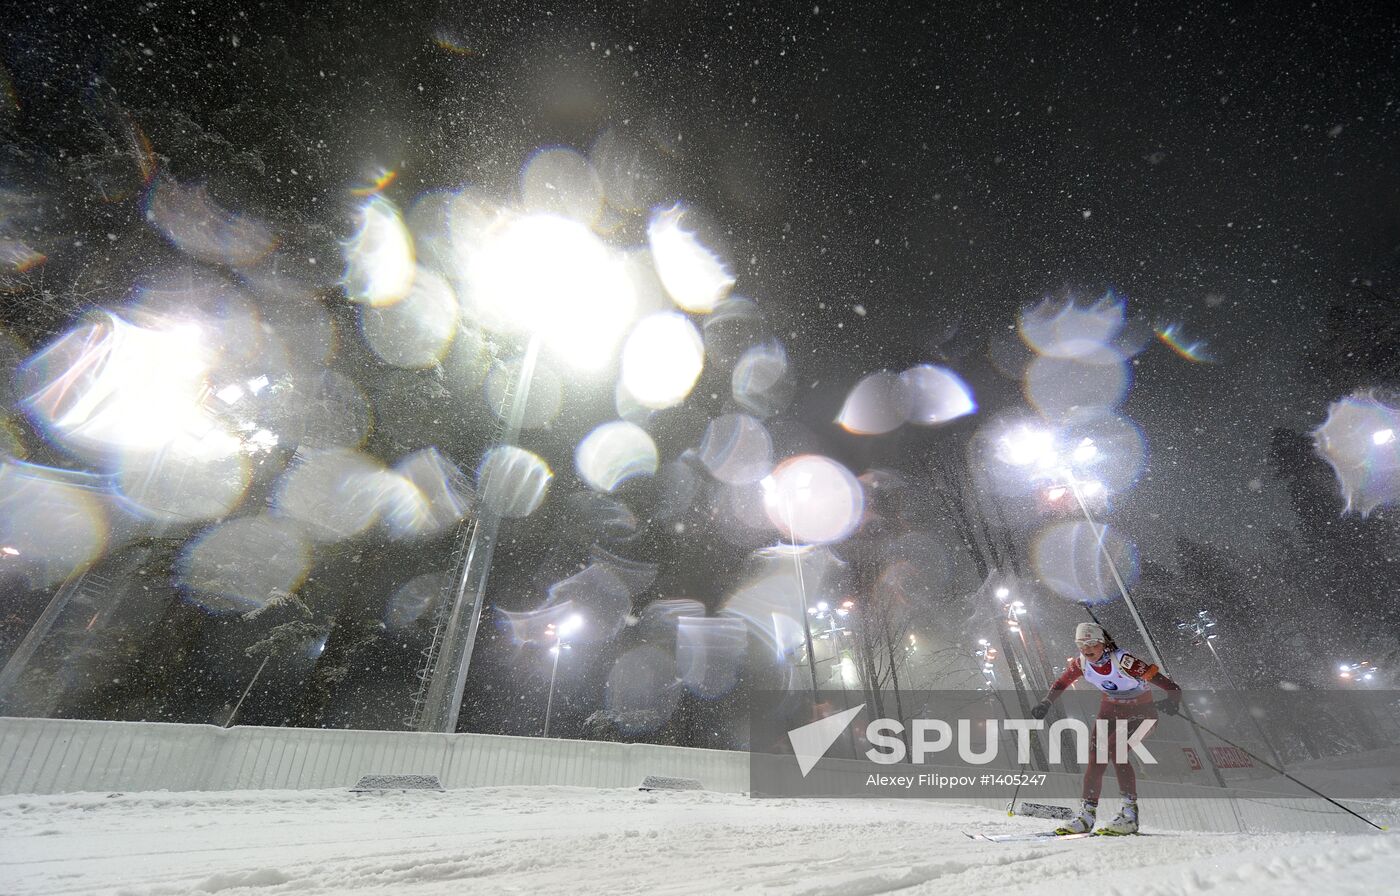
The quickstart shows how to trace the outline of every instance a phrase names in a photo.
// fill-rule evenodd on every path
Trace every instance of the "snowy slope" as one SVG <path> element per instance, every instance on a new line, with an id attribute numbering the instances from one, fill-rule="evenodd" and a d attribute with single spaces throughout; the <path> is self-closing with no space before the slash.
<path id="1" fill-rule="evenodd" d="M 1388 892 L 1400 862 L 1400 836 L 1355 834 L 1214 835 L 1160 832 L 1151 837 L 1024 844 L 970 842 L 960 831 L 1044 830 L 1044 820 L 1007 818 L 985 809 L 922 801 L 758 800 L 699 792 L 663 794 L 561 787 L 507 787 L 435 793 L 350 794 L 340 790 L 185 793 L 78 794 L 0 798 L 0 893 L 182 894 L 461 893 L 692 893 L 738 891 L 770 894 L 977 893 L 1059 893 L 1094 880 L 1107 885 L 1105 893 L 1161 894 L 1211 892 L 1275 894 L 1286 888 L 1325 888 L 1330 894 Z"/>

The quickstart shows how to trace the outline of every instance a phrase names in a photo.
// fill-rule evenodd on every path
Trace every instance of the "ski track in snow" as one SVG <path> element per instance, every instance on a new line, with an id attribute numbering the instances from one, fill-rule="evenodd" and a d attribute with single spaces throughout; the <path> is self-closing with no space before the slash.
<path id="1" fill-rule="evenodd" d="M 739 892 L 801 896 L 863 896 L 882 893 L 1061 893 L 1090 882 L 1107 895 L 1275 894 L 1287 888 L 1316 888 L 1333 894 L 1389 892 L 1400 860 L 1400 836 L 1392 834 L 1307 834 L 1233 835 L 1166 832 L 1154 837 L 1006 843 L 971 842 L 961 831 L 1006 832 L 1045 829 L 1044 819 L 1007 818 L 987 809 L 932 801 L 764 800 L 702 792 L 664 793 L 543 786 L 355 795 L 341 790 L 103 794 L 0 797 L 0 892 L 10 894 L 119 894 L 123 896 L 217 893 L 227 896 L 352 893 L 363 894 L 533 893 L 545 887 L 565 892 L 610 894 Z"/>

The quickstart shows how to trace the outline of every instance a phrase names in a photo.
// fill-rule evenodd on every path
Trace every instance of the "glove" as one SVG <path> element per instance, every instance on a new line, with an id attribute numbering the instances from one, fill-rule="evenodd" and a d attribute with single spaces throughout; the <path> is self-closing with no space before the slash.
<path id="1" fill-rule="evenodd" d="M 1048 713 L 1051 703 L 1047 700 L 1043 700 L 1031 709 L 1030 713 L 1033 718 L 1039 720 L 1044 719 Z"/>
<path id="2" fill-rule="evenodd" d="M 1158 712 L 1165 714 L 1174 716 L 1178 714 L 1180 709 L 1179 702 L 1168 698 L 1164 698 L 1155 702 L 1154 707 Z"/>

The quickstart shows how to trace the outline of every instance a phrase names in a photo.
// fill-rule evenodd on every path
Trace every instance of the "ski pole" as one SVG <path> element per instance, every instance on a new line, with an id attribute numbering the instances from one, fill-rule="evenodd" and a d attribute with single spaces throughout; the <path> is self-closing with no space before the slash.
<path id="1" fill-rule="evenodd" d="M 1388 830 L 1387 826 L 1380 825 L 1374 822 L 1303 782 L 1258 756 L 1252 752 L 1221 735 L 1210 728 L 1188 717 L 1184 717 L 1189 722 L 1203 732 L 1212 736 L 1230 746 L 1239 750 L 1255 760 L 1337 807 L 1356 817 L 1371 826 L 1383 831 Z"/>
<path id="2" fill-rule="evenodd" d="M 1022 774 L 1018 776 L 1017 783 L 1007 810 L 1008 816 L 1015 816 L 1015 806 L 1019 791 L 1026 776 L 1024 774 L 1024 766 L 1021 766 Z"/>
<path id="3" fill-rule="evenodd" d="M 1065 807 L 1059 807 L 1038 803 L 1026 802 L 1023 806 L 1032 807 L 1036 810 L 1022 813 L 1038 817 L 1067 819 L 1072 816 L 1072 811 L 1064 808 L 1064 815 L 1046 814 L 1048 810 L 1062 809 Z M 1025 773 L 1027 766 L 1023 764 L 1017 764 L 1020 771 L 1012 797 L 1007 808 L 1008 816 L 1016 816 L 1016 805 L 1020 790 L 1026 781 L 1028 777 Z M 1037 748 L 1043 750 L 1043 741 L 1038 731 L 1030 731 L 1030 738 Z"/>
<path id="4" fill-rule="evenodd" d="M 1014 816 L 1016 803 L 1021 788 L 1028 776 L 1025 773 L 1026 765 L 1017 763 L 1020 773 L 1017 777 L 1017 782 L 1007 809 L 1008 816 Z M 1030 735 L 1032 741 L 1038 745 L 1039 741 L 1037 737 L 1037 732 L 1031 730 Z"/>

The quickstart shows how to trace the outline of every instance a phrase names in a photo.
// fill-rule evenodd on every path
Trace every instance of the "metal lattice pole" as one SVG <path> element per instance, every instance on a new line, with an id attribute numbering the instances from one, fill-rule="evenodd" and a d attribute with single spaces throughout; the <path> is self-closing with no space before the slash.
<path id="1" fill-rule="evenodd" d="M 503 516 L 503 496 L 499 494 L 499 469 L 488 465 L 480 483 L 477 524 L 470 528 L 469 541 L 464 547 L 465 559 L 453 591 L 452 607 L 441 635 L 441 642 L 428 686 L 424 707 L 417 726 L 418 730 L 452 733 L 456 730 L 474 646 L 481 620 L 492 561 Z M 535 336 L 530 339 L 511 397 L 498 445 L 511 445 L 519 438 L 529 395 L 530 384 L 541 348 L 540 338 Z"/>

